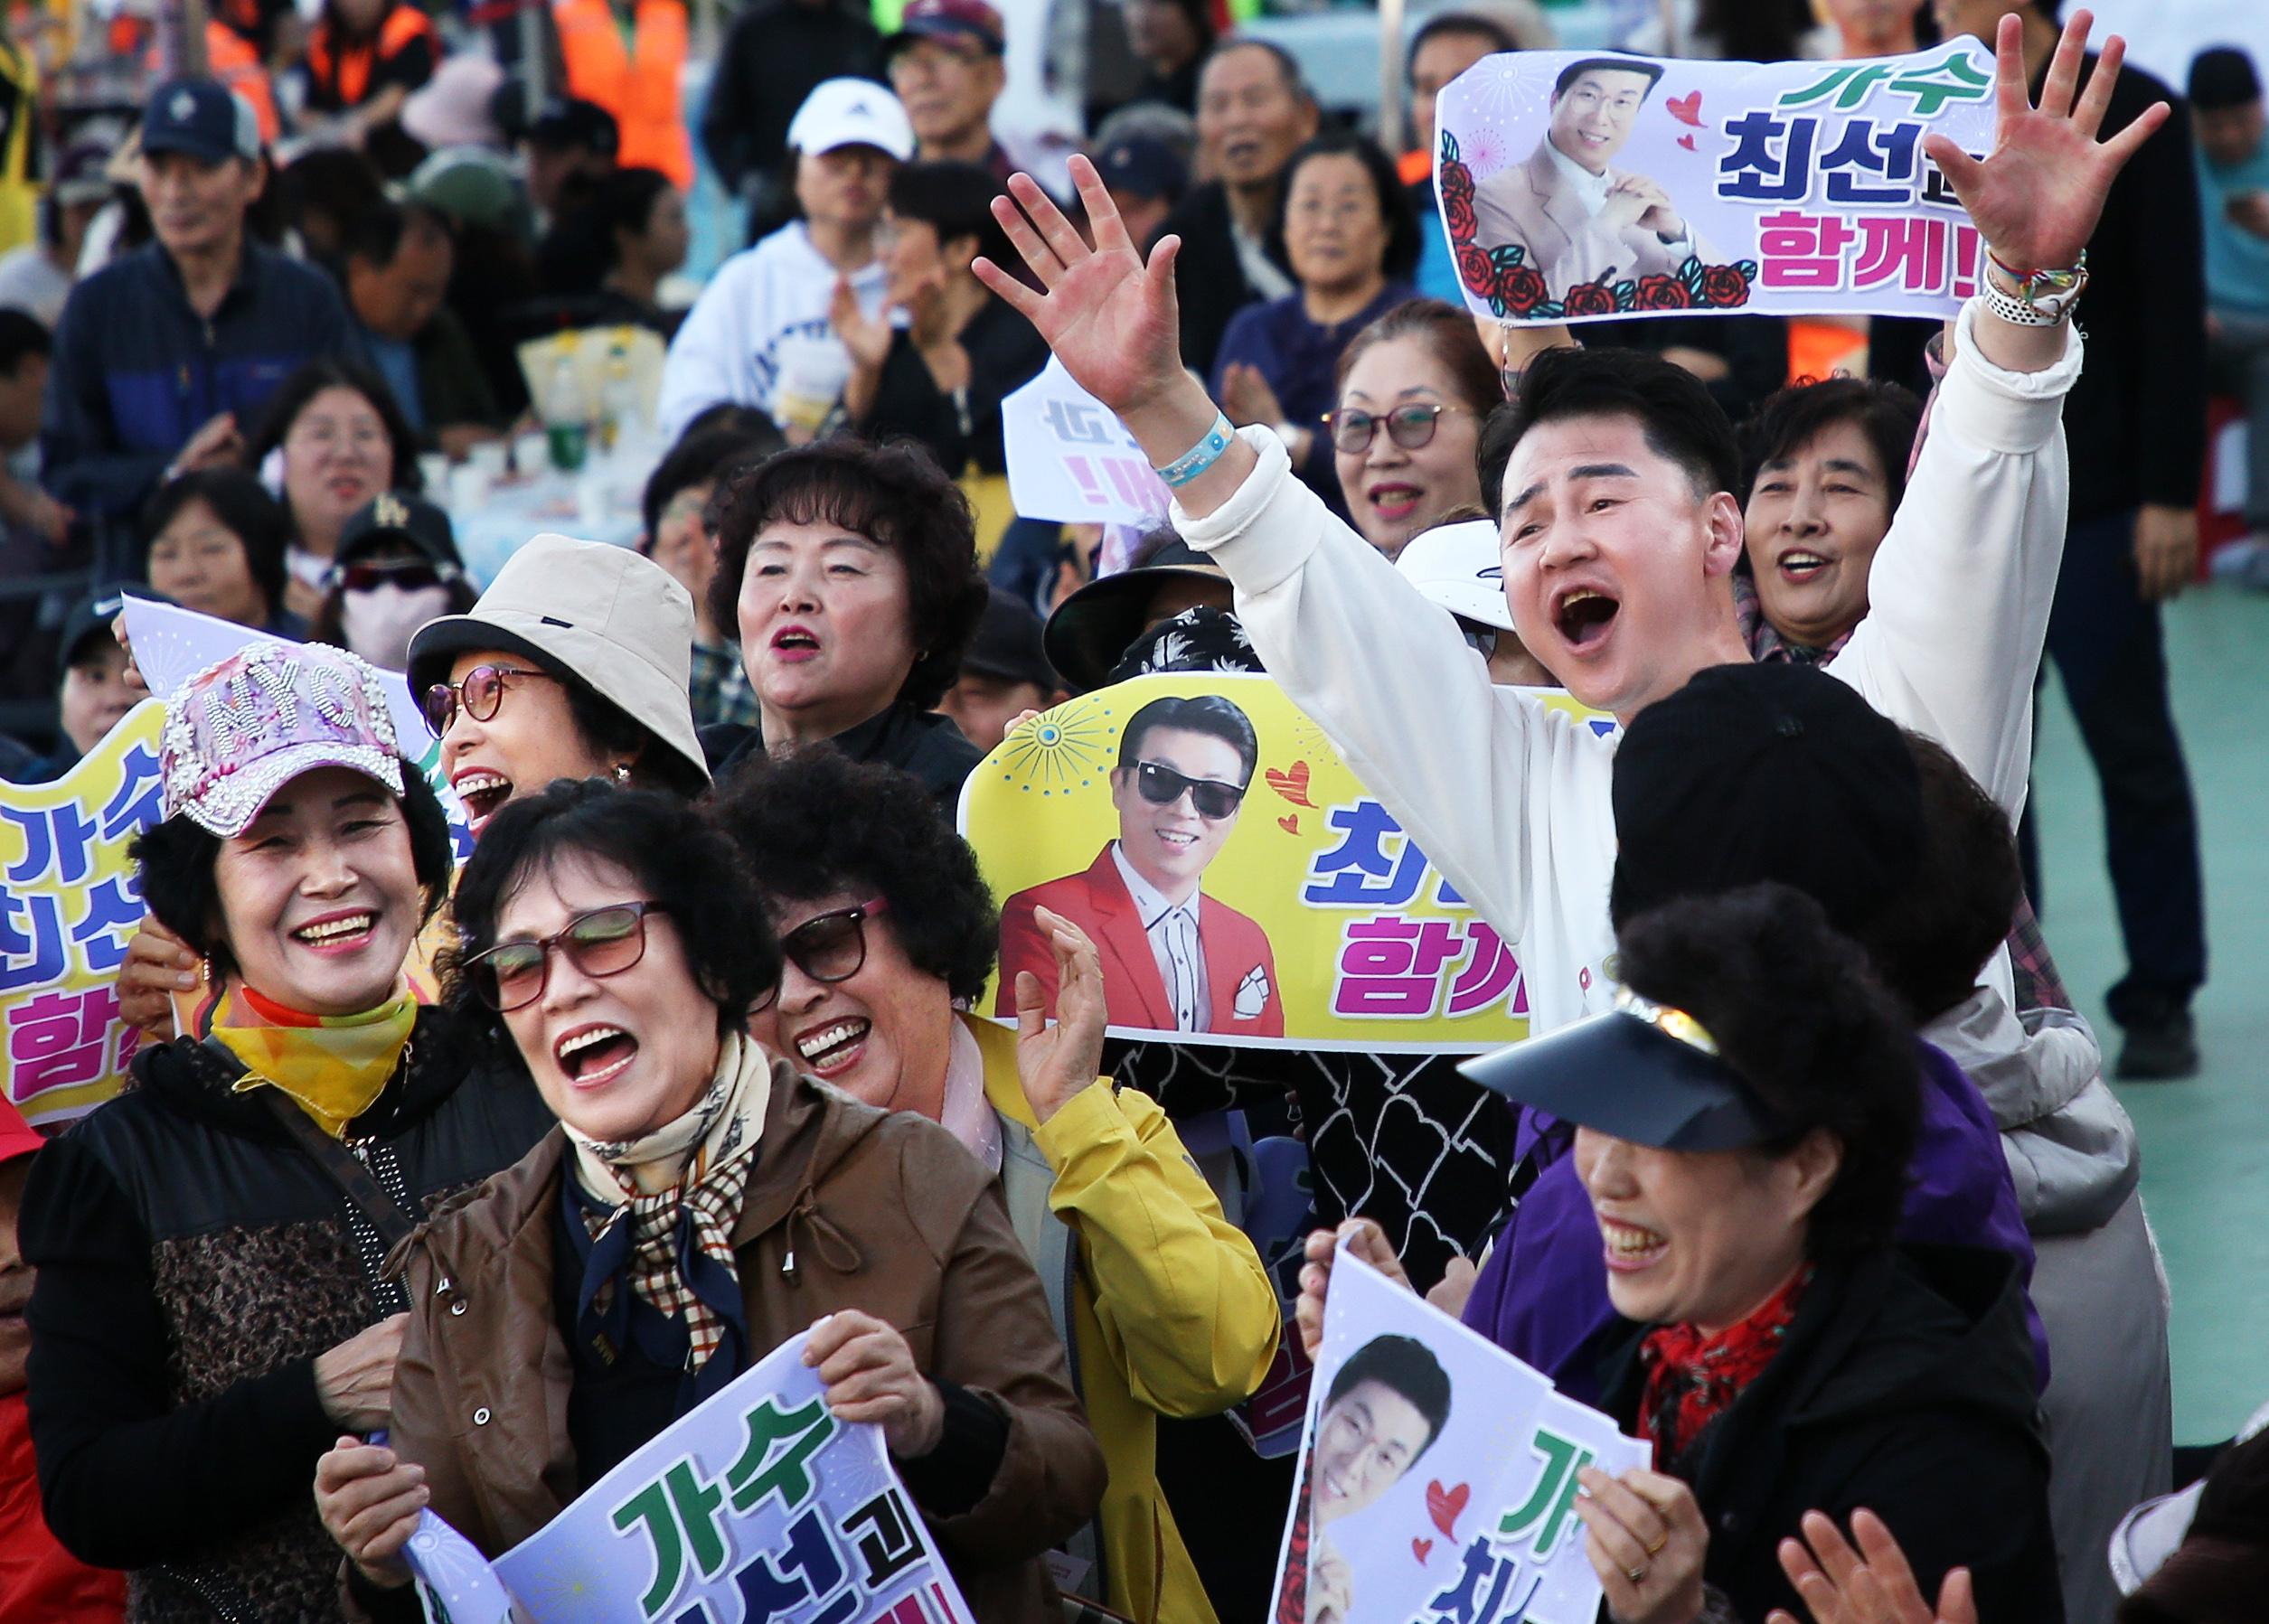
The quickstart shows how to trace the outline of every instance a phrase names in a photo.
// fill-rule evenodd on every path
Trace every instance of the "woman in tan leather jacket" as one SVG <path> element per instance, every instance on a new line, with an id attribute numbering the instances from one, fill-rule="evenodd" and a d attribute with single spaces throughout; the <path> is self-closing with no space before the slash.
<path id="1" fill-rule="evenodd" d="M 435 1217 L 410 1264 L 413 1316 L 396 1372 L 389 1448 L 342 1438 L 319 1469 L 315 1493 L 326 1525 L 349 1554 L 349 1599 L 375 1618 L 416 1614 L 399 1552 L 428 1505 L 494 1557 L 536 1531 L 599 1475 L 783 1340 L 829 1316 L 806 1347 L 839 1419 L 880 1424 L 896 1466 L 981 1624 L 1049 1624 L 1062 1613 L 1039 1556 L 1093 1513 L 1104 1488 L 1104 1461 L 1073 1394 L 1045 1295 L 984 1170 L 946 1131 L 920 1118 L 867 1108 L 776 1061 L 741 1032 L 741 1012 L 777 978 L 778 954 L 728 845 L 682 803 L 592 784 L 562 785 L 498 812 L 466 874 L 455 906 L 466 954 L 451 982 L 457 999 L 492 1010 L 561 1124 L 518 1164 Z"/>

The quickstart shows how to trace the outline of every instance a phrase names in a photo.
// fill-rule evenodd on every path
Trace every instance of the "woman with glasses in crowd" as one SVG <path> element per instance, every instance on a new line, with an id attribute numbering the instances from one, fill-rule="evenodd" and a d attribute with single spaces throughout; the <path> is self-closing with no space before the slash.
<path id="1" fill-rule="evenodd" d="M 989 596 L 975 559 L 974 518 L 968 500 L 927 453 L 903 441 L 877 446 L 841 436 L 780 453 L 730 481 L 717 533 L 717 564 L 709 596 L 715 624 L 735 627 L 761 717 L 756 727 L 722 725 L 704 728 L 701 739 L 720 779 L 762 754 L 826 741 L 854 760 L 878 761 L 912 772 L 948 813 L 980 755 L 948 718 L 930 711 L 954 681 L 964 649 L 983 615 Z"/>
<path id="2" fill-rule="evenodd" d="M 1097 948 L 1073 923 L 1044 910 L 1053 1000 L 1031 972 L 1014 978 L 1015 1031 L 965 1013 L 984 990 L 1000 941 L 997 918 L 970 847 L 926 809 L 924 786 L 905 774 L 817 748 L 758 765 L 729 786 L 713 815 L 750 864 L 787 962 L 750 1028 L 778 1054 L 857 1100 L 942 1122 L 995 1178 L 1023 1250 L 1041 1273 L 1082 1400 L 1110 1469 L 1097 1528 L 1081 1531 L 1066 1553 L 1088 1565 L 1074 1588 L 1132 1619 L 1210 1624 L 1215 1615 L 1155 1478 L 1158 1418 L 1215 1415 L 1251 1394 L 1266 1374 L 1278 1342 L 1280 1310 L 1250 1241 L 1229 1223 L 1163 1111 L 1145 1095 L 1099 1078 L 1106 1005 Z"/>
<path id="3" fill-rule="evenodd" d="M 309 361 L 280 384 L 247 452 L 249 465 L 281 493 L 288 526 L 289 546 L 286 608 L 308 622 L 320 611 L 339 537 L 347 519 L 383 490 L 418 492 L 421 487 L 416 436 L 382 380 L 362 363 L 336 358 Z"/>
<path id="4" fill-rule="evenodd" d="M 1504 400 L 1500 375 L 1466 313 L 1437 299 L 1410 299 L 1371 322 L 1350 341 L 1338 362 L 1336 401 L 1323 427 L 1331 445 L 1338 486 L 1356 530 L 1388 559 L 1395 559 L 1412 538 L 1456 516 L 1487 515 L 1479 470 L 1479 441 L 1486 417 Z"/>
<path id="5" fill-rule="evenodd" d="M 519 1164 L 434 1222 L 410 1263 L 413 1318 L 404 1343 L 387 1447 L 341 1435 L 315 1478 L 323 1520 L 353 1560 L 350 1584 L 373 1614 L 417 1617 L 400 1551 L 428 1506 L 493 1557 L 531 1535 L 613 1466 L 797 1331 L 839 1420 L 876 1423 L 979 1624 L 1060 1624 L 1062 1613 L 1040 1557 L 1090 1515 L 1103 1488 L 1104 1464 L 1074 1397 L 1042 1289 L 980 1166 L 944 1131 L 909 1112 L 874 1110 L 774 1057 L 743 1029 L 748 1010 L 776 986 L 780 955 L 731 844 L 680 800 L 589 783 L 559 785 L 496 814 L 454 902 L 464 950 L 450 1000 L 513 1052 L 560 1122 Z M 462 1395 L 475 1390 L 483 1410 L 467 1428 Z M 914 818 L 935 822 L 918 793 Z"/>
<path id="6" fill-rule="evenodd" d="M 288 1624 L 339 1619 L 337 1559 L 307 1493 L 317 1460 L 337 1433 L 385 1428 L 407 1298 L 383 1268 L 388 1247 L 446 1195 L 468 1187 L 522 1156 L 549 1124 L 526 1079 L 479 1060 L 475 1026 L 410 995 L 404 960 L 451 879 L 450 834 L 436 794 L 400 750 L 378 673 L 348 653 L 317 646 L 262 643 L 200 672 L 170 697 L 161 753 L 165 818 L 133 846 L 141 896 L 204 964 L 205 987 L 190 1032 L 135 1055 L 134 1087 L 98 1109 L 39 1155 L 24 1203 L 22 1252 L 38 1272 L 31 1304 L 33 1423 L 49 1526 L 84 1562 L 128 1571 L 129 1617 Z M 379 1206 L 347 1193 L 343 1160 L 384 1192 Z"/>
<path id="7" fill-rule="evenodd" d="M 1334 466 L 1333 441 L 1322 422 L 1332 407 L 1342 353 L 1361 331 L 1396 305 L 1410 298 L 1420 239 L 1414 213 L 1389 158 L 1366 138 L 1342 131 L 1315 136 L 1293 154 L 1281 178 L 1278 227 L 1300 287 L 1286 297 L 1246 307 L 1229 322 L 1218 353 L 1212 392 L 1234 424 L 1272 426 L 1285 442 L 1300 477 L 1343 517 L 1347 510 Z"/>

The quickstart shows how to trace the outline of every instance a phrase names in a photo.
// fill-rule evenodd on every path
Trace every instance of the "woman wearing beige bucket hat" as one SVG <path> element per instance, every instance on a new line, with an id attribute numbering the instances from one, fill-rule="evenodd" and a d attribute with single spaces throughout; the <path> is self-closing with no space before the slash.
<path id="1" fill-rule="evenodd" d="M 442 745 L 442 768 L 467 810 L 474 836 L 507 800 L 541 793 L 554 779 L 601 778 L 691 797 L 709 784 L 687 698 L 693 623 L 691 597 L 660 566 L 627 549 L 545 533 L 522 546 L 467 613 L 430 621 L 411 638 L 407 676 Z M 118 979 L 121 1016 L 162 1040 L 172 1034 L 172 993 L 193 990 L 202 971 L 193 953 L 153 919 L 135 934 Z"/>

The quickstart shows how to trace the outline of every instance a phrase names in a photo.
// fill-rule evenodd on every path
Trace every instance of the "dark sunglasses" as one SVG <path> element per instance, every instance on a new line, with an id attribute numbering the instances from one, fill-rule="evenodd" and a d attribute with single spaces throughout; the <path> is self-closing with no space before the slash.
<path id="1" fill-rule="evenodd" d="M 461 707 L 476 722 L 493 720 L 500 707 L 508 679 L 557 680 L 540 670 L 481 665 L 467 672 L 460 683 L 433 683 L 424 696 L 423 713 L 437 738 L 447 733 Z"/>
<path id="2" fill-rule="evenodd" d="M 868 902 L 816 915 L 787 933 L 779 942 L 783 955 L 812 981 L 833 985 L 848 980 L 863 967 L 867 948 L 864 921 L 886 910 L 888 898 L 878 897 Z M 777 985 L 764 993 L 754 1006 L 758 1011 L 768 1008 L 778 997 Z"/>
<path id="3" fill-rule="evenodd" d="M 1145 761 L 1136 764 L 1136 787 L 1144 801 L 1163 806 L 1173 803 L 1186 792 L 1191 796 L 1193 807 L 1201 818 L 1211 822 L 1223 820 L 1236 813 L 1247 787 L 1191 777 L 1160 764 Z"/>
<path id="4" fill-rule="evenodd" d="M 1334 448 L 1343 453 L 1360 454 L 1369 449 L 1382 424 L 1395 446 L 1414 450 L 1427 445 L 1435 437 L 1439 418 L 1445 413 L 1464 412 L 1466 408 L 1433 403 L 1400 406 L 1385 414 L 1375 414 L 1357 408 L 1342 408 L 1325 416 Z"/>
<path id="5" fill-rule="evenodd" d="M 522 1009 L 541 997 L 547 985 L 551 957 L 556 949 L 586 975 L 600 979 L 626 972 L 641 961 L 645 944 L 645 918 L 648 914 L 667 912 L 664 904 L 641 901 L 599 907 L 574 916 L 558 934 L 539 940 L 518 940 L 502 943 L 466 960 L 463 967 L 478 996 L 491 1008 L 505 1014 Z"/>
<path id="6" fill-rule="evenodd" d="M 438 564 L 419 558 L 361 561 L 334 568 L 330 573 L 330 586 L 352 591 L 369 591 L 389 583 L 409 592 L 457 581 L 461 573 L 454 565 Z"/>

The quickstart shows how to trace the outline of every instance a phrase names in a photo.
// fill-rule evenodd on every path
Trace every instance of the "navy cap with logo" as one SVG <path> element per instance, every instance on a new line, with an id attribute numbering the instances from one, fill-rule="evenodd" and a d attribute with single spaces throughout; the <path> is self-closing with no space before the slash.
<path id="1" fill-rule="evenodd" d="M 212 79 L 177 79 L 160 86 L 148 99 L 140 132 L 141 147 L 146 154 L 177 152 L 216 164 L 233 156 L 256 161 L 262 152 L 258 119 L 251 105 Z"/>
<path id="2" fill-rule="evenodd" d="M 986 53 L 998 57 L 1004 53 L 1004 32 L 1001 13 L 985 0 L 910 0 L 901 14 L 899 31 L 890 36 L 885 44 L 886 55 L 894 56 L 919 39 L 965 40 L 977 43 Z"/>
<path id="3" fill-rule="evenodd" d="M 463 565 L 449 517 L 442 508 L 424 497 L 411 493 L 385 491 L 349 516 L 343 526 L 334 553 L 342 565 L 381 542 L 398 541 L 410 546 L 433 564 L 449 567 L 452 579 Z"/>
<path id="4" fill-rule="evenodd" d="M 111 625 L 123 608 L 124 593 L 114 588 L 80 599 L 67 615 L 58 652 L 57 681 L 61 682 L 87 654 L 87 644 L 99 634 L 106 641 L 114 641 Z"/>

